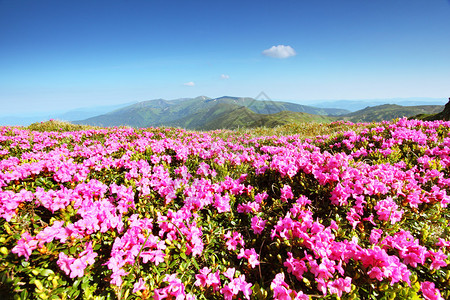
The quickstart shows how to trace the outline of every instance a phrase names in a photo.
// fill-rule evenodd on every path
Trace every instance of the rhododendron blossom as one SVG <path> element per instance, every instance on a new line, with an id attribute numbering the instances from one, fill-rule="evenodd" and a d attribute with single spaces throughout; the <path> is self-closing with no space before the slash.
<path id="1" fill-rule="evenodd" d="M 257 216 L 254 216 L 251 220 L 251 224 L 252 230 L 253 230 L 255 234 L 261 234 L 265 227 L 266 221 Z"/>
<path id="2" fill-rule="evenodd" d="M 435 288 L 435 284 L 431 282 L 426 281 L 426 282 L 421 283 L 421 291 L 425 299 L 430 300 L 444 300 L 444 299 L 441 295 L 439 290 Z"/>
<path id="3" fill-rule="evenodd" d="M 392 225 L 401 220 L 403 214 L 403 210 L 399 211 L 398 210 L 398 205 L 390 198 L 386 199 L 378 202 L 375 208 L 377 212 L 379 219 L 385 221 L 390 221 Z"/>
<path id="4" fill-rule="evenodd" d="M 252 268 L 255 268 L 257 264 L 258 265 L 260 264 L 258 260 L 259 255 L 256 253 L 255 249 L 245 249 L 245 251 L 242 247 L 240 250 L 240 252 L 237 257 L 238 259 L 245 258 L 247 259 Z"/>
<path id="5" fill-rule="evenodd" d="M 227 239 L 226 245 L 227 245 L 228 250 L 236 250 L 236 248 L 238 244 L 244 247 L 245 243 L 241 234 L 237 232 L 230 233 L 232 232 L 228 231 L 225 235 L 224 237 Z"/>
<path id="6" fill-rule="evenodd" d="M 317 126 L 321 129 L 342 128 L 336 132 L 306 139 L 301 134 L 256 136 L 245 131 L 226 131 L 196 132 L 173 128 L 117 128 L 40 132 L 18 127 L 0 127 L 0 231 L 3 278 L 6 290 L 18 295 L 27 287 L 31 299 L 58 292 L 72 298 L 85 292 L 93 297 L 164 299 L 248 299 L 255 298 L 268 299 L 353 298 L 389 297 L 394 290 L 399 297 L 448 298 L 448 256 L 450 245 L 448 238 L 450 191 L 450 122 L 400 119 L 395 121 L 369 124 L 341 122 Z"/>

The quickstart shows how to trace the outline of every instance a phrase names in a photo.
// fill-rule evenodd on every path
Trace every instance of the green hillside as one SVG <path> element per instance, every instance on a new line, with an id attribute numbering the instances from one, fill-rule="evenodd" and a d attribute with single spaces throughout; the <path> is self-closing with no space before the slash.
<path id="1" fill-rule="evenodd" d="M 449 100 L 442 111 L 434 114 L 422 114 L 415 116 L 416 118 L 421 119 L 428 121 L 440 120 L 449 121 L 450 119 L 450 97 Z"/>
<path id="2" fill-rule="evenodd" d="M 162 99 L 151 100 L 137 103 L 111 112 L 106 114 L 80 121 L 75 121 L 76 124 L 84 124 L 98 126 L 118 126 L 125 125 L 137 127 L 166 126 L 185 116 L 197 113 L 205 109 L 205 105 L 203 105 L 209 98 L 202 96 L 197 98 L 185 99 L 179 99 L 170 101 Z"/>
<path id="3" fill-rule="evenodd" d="M 218 115 L 213 119 L 209 119 L 198 129 L 205 130 L 212 130 L 224 128 L 230 129 L 245 128 L 253 128 L 252 123 L 256 120 L 258 120 L 260 115 L 252 111 L 246 107 L 241 106 L 237 107 L 230 111 L 224 112 Z"/>
<path id="4" fill-rule="evenodd" d="M 337 115 L 347 113 L 349 111 L 342 109 L 318 108 L 292 103 L 277 101 L 263 101 L 250 98 L 228 97 L 222 97 L 213 99 L 203 96 L 195 98 L 169 100 L 159 99 L 141 102 L 113 111 L 109 113 L 73 123 L 78 124 L 83 124 L 97 126 L 120 126 L 124 125 L 136 127 L 176 126 L 191 129 L 220 128 L 236 128 L 240 126 L 249 126 L 251 123 L 261 119 L 257 114 L 270 115 L 275 114 L 285 111 L 319 115 Z M 241 108 L 247 108 L 239 112 L 243 115 L 237 116 L 237 111 Z M 270 122 L 274 123 L 273 118 L 269 118 Z M 297 115 L 304 118 L 307 115 Z M 223 113 L 231 114 L 222 116 Z M 329 119 L 320 117 L 319 119 Z"/>
<path id="5" fill-rule="evenodd" d="M 283 111 L 302 112 L 310 114 L 321 115 L 342 115 L 348 113 L 349 111 L 345 109 L 331 108 L 319 108 L 311 106 L 292 103 L 288 102 L 267 100 L 256 100 L 252 98 L 244 97 L 230 97 L 226 96 L 222 97 L 208 100 L 209 101 L 213 101 L 226 103 L 240 105 L 248 108 L 252 111 L 259 114 L 272 114 L 277 113 Z"/>
<path id="6" fill-rule="evenodd" d="M 226 112 L 216 116 L 216 118 L 212 118 L 198 129 L 207 130 L 211 130 L 223 128 L 233 129 L 242 128 L 249 128 L 264 127 L 271 128 L 288 124 L 311 123 L 311 122 L 318 123 L 318 122 L 327 123 L 334 121 L 334 119 L 326 116 L 315 115 L 299 112 L 284 111 L 273 114 L 257 114 L 245 107 L 240 107 L 232 111 Z"/>
<path id="7" fill-rule="evenodd" d="M 403 106 L 391 104 L 386 104 L 372 107 L 368 107 L 364 109 L 342 116 L 342 119 L 347 120 L 353 122 L 376 122 L 393 120 L 393 119 L 405 117 L 410 117 L 422 114 L 435 114 L 441 112 L 444 106 L 438 105 L 407 106 Z"/>
<path id="8" fill-rule="evenodd" d="M 308 113 L 300 112 L 283 111 L 278 113 L 269 115 L 260 115 L 260 120 L 255 120 L 251 125 L 251 127 L 266 127 L 273 128 L 271 127 L 281 126 L 289 124 L 310 123 L 327 123 L 335 121 L 335 118 L 326 116 L 309 114 Z"/>
<path id="9" fill-rule="evenodd" d="M 167 124 L 170 126 L 182 127 L 188 129 L 216 129 L 225 128 L 230 129 L 239 127 L 249 120 L 252 120 L 252 116 L 256 114 L 247 108 L 236 104 L 219 102 L 214 104 L 214 106 L 200 111 L 196 113 L 187 115 L 174 122 Z M 225 116 L 232 116 L 234 115 L 241 115 L 241 118 L 231 118 Z M 235 123 L 232 121 L 236 119 Z"/>
<path id="10" fill-rule="evenodd" d="M 284 111 L 273 114 L 259 114 L 254 112 L 247 107 L 226 103 L 218 103 L 211 108 L 192 115 L 187 116 L 173 123 L 169 124 L 169 126 L 183 127 L 188 129 L 205 130 L 246 128 L 265 127 L 273 127 L 290 123 L 319 122 L 330 122 L 335 119 L 326 116 L 314 115 L 305 113 Z"/>

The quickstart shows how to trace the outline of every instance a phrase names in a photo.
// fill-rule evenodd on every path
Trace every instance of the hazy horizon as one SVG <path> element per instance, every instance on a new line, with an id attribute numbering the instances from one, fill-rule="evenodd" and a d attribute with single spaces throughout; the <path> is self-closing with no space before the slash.
<path id="1" fill-rule="evenodd" d="M 158 100 L 162 98 L 156 99 L 148 99 L 140 101 L 128 102 L 112 105 L 78 107 L 66 110 L 49 110 L 42 112 L 37 112 L 13 114 L 0 114 L 0 126 L 27 126 L 32 123 L 46 121 L 52 119 L 71 122 L 83 120 L 88 118 L 105 114 L 121 108 L 141 102 Z M 369 106 L 375 106 L 384 104 L 415 105 L 442 105 L 446 104 L 448 100 L 443 98 L 435 98 L 413 97 L 407 98 L 373 99 L 331 99 L 309 100 L 299 100 L 301 101 L 271 99 L 267 94 L 257 99 L 263 100 L 289 102 L 297 104 L 320 108 L 329 108 L 346 109 L 351 113 Z M 179 98 L 175 99 L 163 99 L 170 101 L 181 100 Z M 245 98 L 247 97 L 230 96 L 230 97 Z M 221 96 L 214 98 L 228 97 L 226 96 Z M 191 98 L 183 98 L 186 99 L 193 99 Z M 263 98 L 266 96 L 270 98 Z"/>

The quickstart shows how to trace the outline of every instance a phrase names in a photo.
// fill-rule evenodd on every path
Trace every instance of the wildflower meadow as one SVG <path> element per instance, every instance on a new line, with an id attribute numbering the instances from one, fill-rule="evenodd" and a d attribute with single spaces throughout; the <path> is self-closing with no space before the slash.
<path id="1" fill-rule="evenodd" d="M 95 128 L 73 131 L 59 130 L 39 131 L 18 127 L 0 127 L 0 299 L 354 299 L 450 299 L 449 235 L 450 171 L 450 122 L 399 119 L 391 122 L 367 124 L 335 123 L 341 130 L 332 134 L 306 138 L 299 134 L 255 135 L 229 131 L 194 132 L 172 128 Z"/>

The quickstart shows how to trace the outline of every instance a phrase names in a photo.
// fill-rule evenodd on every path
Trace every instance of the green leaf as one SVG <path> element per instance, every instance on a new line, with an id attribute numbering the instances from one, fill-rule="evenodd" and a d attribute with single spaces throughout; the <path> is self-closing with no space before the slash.
<path id="1" fill-rule="evenodd" d="M 29 294 L 28 295 L 28 291 L 27 290 L 23 290 L 20 295 L 20 299 L 27 299 Z"/>
<path id="2" fill-rule="evenodd" d="M 80 290 L 75 289 L 74 288 L 70 294 L 69 293 L 69 298 L 70 298 L 74 299 L 78 297 L 80 293 Z"/>
<path id="3" fill-rule="evenodd" d="M 47 276 L 54 274 L 54 271 L 50 269 L 43 269 L 42 271 L 41 269 L 40 275 L 45 277 L 49 277 Z"/>
<path id="4" fill-rule="evenodd" d="M 185 253 L 183 252 L 180 253 L 180 257 L 181 257 L 185 260 L 187 260 L 187 257 Z"/>
<path id="5" fill-rule="evenodd" d="M 77 247 L 75 246 L 71 246 L 73 247 L 69 248 L 69 253 L 73 255 L 77 252 Z"/>
<path id="6" fill-rule="evenodd" d="M 79 285 L 81 282 L 81 281 L 82 280 L 78 279 L 76 280 L 75 280 L 73 284 L 73 288 L 76 289 Z"/>
<path id="7" fill-rule="evenodd" d="M 171 269 L 177 265 L 178 265 L 178 261 L 174 260 L 170 263 L 169 268 Z"/>
<path id="8" fill-rule="evenodd" d="M 42 282 L 39 280 L 35 280 L 34 283 L 36 286 L 38 290 L 43 290 L 44 287 L 43 286 Z"/>
<path id="9" fill-rule="evenodd" d="M 198 271 L 199 270 L 200 270 L 199 266 L 194 257 L 192 258 L 192 262 Z"/>

